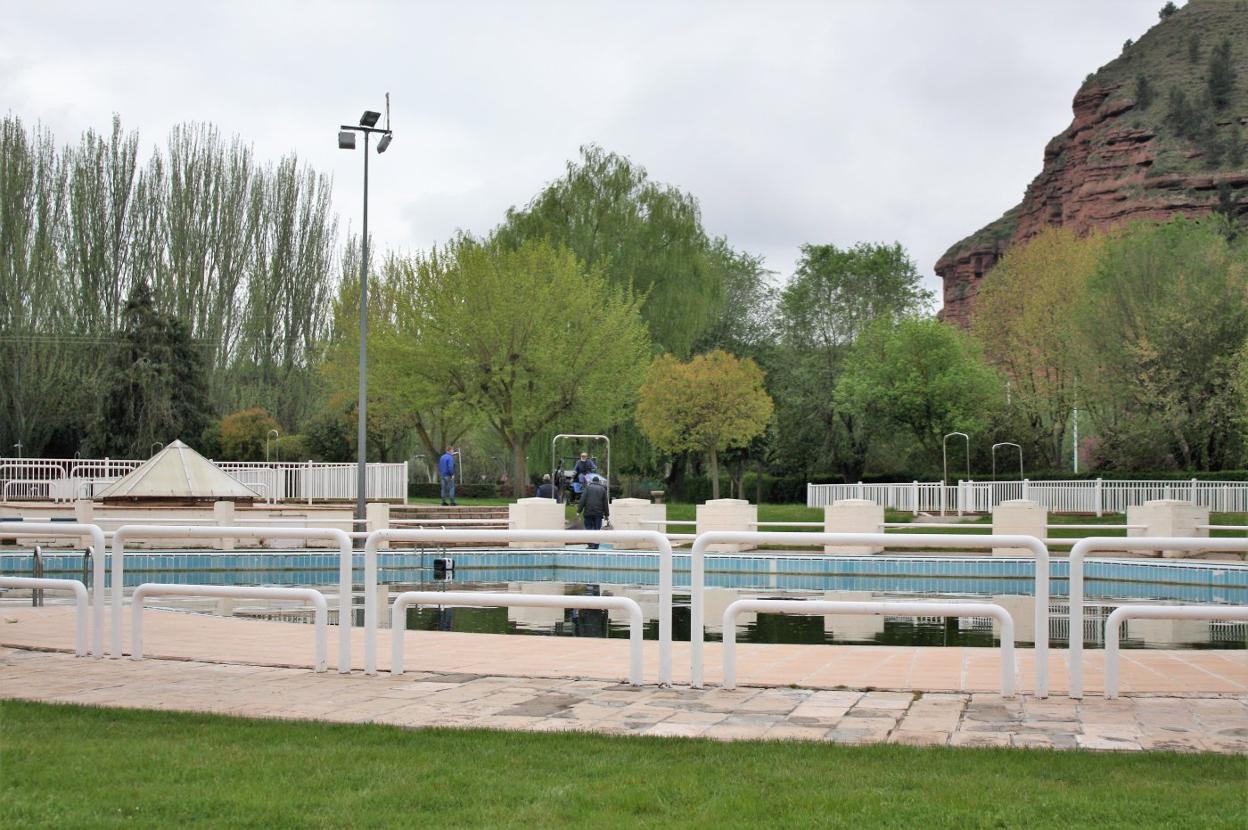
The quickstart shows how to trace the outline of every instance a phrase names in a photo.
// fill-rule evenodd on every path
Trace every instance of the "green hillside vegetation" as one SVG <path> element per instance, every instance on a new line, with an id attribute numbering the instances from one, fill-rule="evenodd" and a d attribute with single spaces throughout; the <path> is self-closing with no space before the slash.
<path id="1" fill-rule="evenodd" d="M 1248 113 L 1248 4 L 1242 0 L 1195 0 L 1160 21 L 1123 50 L 1121 55 L 1090 75 L 1083 86 L 1115 88 L 1100 107 L 1103 113 L 1129 108 L 1123 116 L 1123 126 L 1155 132 L 1156 160 L 1148 172 L 1150 176 L 1243 166 L 1245 155 L 1245 139 L 1242 124 Z"/>

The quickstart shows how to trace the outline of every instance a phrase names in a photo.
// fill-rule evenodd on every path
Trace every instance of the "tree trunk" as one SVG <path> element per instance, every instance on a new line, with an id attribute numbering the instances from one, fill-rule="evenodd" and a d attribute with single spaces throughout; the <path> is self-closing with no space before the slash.
<path id="1" fill-rule="evenodd" d="M 526 458 L 528 442 L 517 439 L 512 445 L 512 474 L 511 485 L 512 495 L 516 498 L 524 497 L 527 480 Z"/>
<path id="2" fill-rule="evenodd" d="M 719 486 L 718 462 L 716 449 L 711 448 L 709 452 L 709 471 L 711 479 L 712 489 L 712 498 L 716 500 L 720 499 Z"/>

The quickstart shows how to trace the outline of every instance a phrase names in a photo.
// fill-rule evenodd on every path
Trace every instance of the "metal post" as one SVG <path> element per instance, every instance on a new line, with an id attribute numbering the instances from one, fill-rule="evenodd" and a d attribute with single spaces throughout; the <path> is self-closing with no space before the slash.
<path id="1" fill-rule="evenodd" d="M 369 133 L 364 131 L 364 180 L 363 203 L 363 232 L 361 248 L 360 309 L 359 391 L 358 406 L 357 456 L 358 460 L 357 479 L 356 519 L 362 521 L 366 519 L 366 489 L 367 485 L 366 444 L 367 340 L 367 299 L 369 238 L 368 233 L 368 179 Z"/>

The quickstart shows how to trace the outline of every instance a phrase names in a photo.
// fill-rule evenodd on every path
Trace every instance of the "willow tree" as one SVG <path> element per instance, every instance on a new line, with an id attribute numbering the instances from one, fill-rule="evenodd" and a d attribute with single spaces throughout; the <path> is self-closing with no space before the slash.
<path id="1" fill-rule="evenodd" d="M 774 408 L 772 400 L 763 387 L 764 373 L 751 358 L 740 359 L 722 350 L 715 350 L 683 363 L 670 355 L 659 355 L 649 368 L 637 408 L 637 421 L 644 434 L 657 446 L 669 452 L 693 451 L 707 453 L 713 498 L 719 498 L 718 453 L 734 447 L 742 447 L 765 431 Z"/>
<path id="2" fill-rule="evenodd" d="M 582 431 L 602 431 L 627 416 L 644 373 L 650 346 L 637 294 L 627 288 L 610 284 L 600 268 L 587 268 L 570 250 L 541 241 L 525 241 L 513 249 L 464 239 L 413 261 L 405 295 L 412 341 L 411 359 L 426 384 L 444 392 L 446 401 L 474 411 L 500 438 L 511 452 L 512 484 L 517 494 L 524 493 L 527 450 L 534 439 L 555 422 Z"/>
<path id="3" fill-rule="evenodd" d="M 1061 468 L 1064 441 L 1076 402 L 1078 362 L 1076 318 L 1085 298 L 1086 290 L 1104 246 L 1104 237 L 1097 234 L 1081 239 L 1068 229 L 1050 227 L 1025 244 L 1011 248 L 984 280 L 976 300 L 973 330 L 983 345 L 986 358 L 1009 378 L 1011 406 L 1019 413 L 1030 430 L 1029 453 L 1038 451 L 1051 470 Z"/>
<path id="4" fill-rule="evenodd" d="M 710 241 L 702 227 L 700 209 L 694 196 L 651 179 L 645 169 L 627 158 L 592 145 L 581 148 L 580 160 L 568 163 L 565 175 L 550 184 L 523 208 L 509 210 L 504 224 L 494 233 L 497 242 L 512 248 L 527 240 L 545 239 L 568 248 L 589 268 L 597 268 L 612 286 L 634 290 L 642 300 L 640 308 L 654 342 L 663 350 L 687 357 L 700 336 L 712 326 L 720 314 L 725 299 L 721 276 L 716 270 L 710 254 Z"/>

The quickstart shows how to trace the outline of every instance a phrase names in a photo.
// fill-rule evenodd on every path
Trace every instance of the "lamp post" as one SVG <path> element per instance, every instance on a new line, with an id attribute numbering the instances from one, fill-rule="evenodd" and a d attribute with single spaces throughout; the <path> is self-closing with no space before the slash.
<path id="1" fill-rule="evenodd" d="M 159 442 L 153 442 L 149 447 L 149 457 L 154 456 L 158 452 L 164 447 L 163 443 Z"/>
<path id="2" fill-rule="evenodd" d="M 386 129 L 376 127 L 381 115 L 377 111 L 366 110 L 361 117 L 358 125 L 341 125 L 338 135 L 339 149 L 354 150 L 356 146 L 356 132 L 362 133 L 364 137 L 363 227 L 361 249 L 360 300 L 359 386 L 357 410 L 358 421 L 357 444 L 358 469 L 357 476 L 356 519 L 362 523 L 366 518 L 366 489 L 367 483 L 366 450 L 367 334 L 367 299 L 369 238 L 368 233 L 368 198 L 369 140 L 373 133 L 381 135 L 377 145 L 377 153 L 384 153 L 391 143 L 388 113 Z"/>
<path id="3" fill-rule="evenodd" d="M 1024 477 L 1023 466 L 1023 453 L 1022 448 L 1019 444 L 1012 442 L 997 442 L 992 447 L 992 470 L 993 480 L 996 481 L 996 474 L 995 453 L 998 447 L 1009 446 L 1015 447 L 1018 451 L 1019 463 L 1019 479 L 1021 482 Z"/>
<path id="4" fill-rule="evenodd" d="M 278 441 L 280 438 L 280 433 L 278 429 L 272 428 L 266 434 L 266 463 L 270 463 L 270 436 L 273 436 L 273 445 L 276 451 L 280 453 L 280 449 L 278 446 Z"/>
<path id="5" fill-rule="evenodd" d="M 942 459 L 943 465 L 941 499 L 941 516 L 945 515 L 946 489 L 948 476 L 947 467 L 947 442 L 949 437 L 956 436 L 960 436 L 964 438 L 966 443 L 966 474 L 969 479 L 969 437 L 966 433 L 960 432 L 952 432 L 945 435 L 942 440 Z"/>

